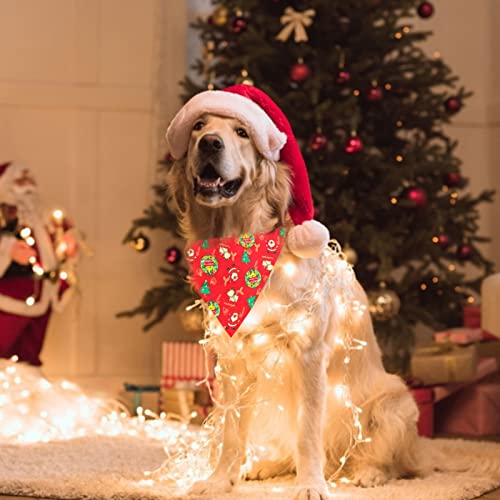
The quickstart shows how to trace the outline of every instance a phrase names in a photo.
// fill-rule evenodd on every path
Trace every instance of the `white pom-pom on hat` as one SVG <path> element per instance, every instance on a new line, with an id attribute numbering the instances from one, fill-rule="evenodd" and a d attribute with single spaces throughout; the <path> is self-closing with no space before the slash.
<path id="1" fill-rule="evenodd" d="M 322 224 L 315 220 L 309 220 L 293 227 L 289 231 L 287 241 L 288 247 L 293 254 L 301 258 L 307 259 L 319 256 L 327 245 L 330 238 L 329 230 Z"/>

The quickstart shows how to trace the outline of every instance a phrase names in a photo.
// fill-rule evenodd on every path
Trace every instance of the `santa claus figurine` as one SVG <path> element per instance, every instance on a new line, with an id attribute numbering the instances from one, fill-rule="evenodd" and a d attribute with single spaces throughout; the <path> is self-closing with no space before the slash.
<path id="1" fill-rule="evenodd" d="M 60 308 L 66 302 L 74 280 L 74 267 L 78 251 L 78 245 L 71 226 L 59 209 L 53 212 L 51 220 L 46 223 L 43 219 L 41 206 L 38 197 L 36 182 L 27 168 L 15 163 L 0 164 L 0 357 L 7 358 L 17 356 L 19 360 L 37 366 L 41 365 L 40 356 L 51 312 Z"/>

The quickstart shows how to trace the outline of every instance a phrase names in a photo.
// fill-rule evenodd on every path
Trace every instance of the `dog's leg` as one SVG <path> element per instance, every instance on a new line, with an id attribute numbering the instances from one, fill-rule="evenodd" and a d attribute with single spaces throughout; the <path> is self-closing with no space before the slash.
<path id="1" fill-rule="evenodd" d="M 195 483 L 191 489 L 189 494 L 197 494 L 212 495 L 225 492 L 230 492 L 239 479 L 241 466 L 245 462 L 246 442 L 250 415 L 253 409 L 251 404 L 254 396 L 254 380 L 249 377 L 242 361 L 222 364 L 223 378 L 222 382 L 225 405 L 237 404 L 242 409 L 231 408 L 226 411 L 224 417 L 223 440 L 221 455 L 217 467 L 208 479 Z M 238 391 L 236 384 L 246 387 L 243 397 L 238 401 Z M 232 380 L 230 376 L 236 376 L 238 380 Z"/>
<path id="2" fill-rule="evenodd" d="M 302 358 L 298 359 L 300 383 L 299 393 L 298 436 L 296 464 L 298 489 L 296 497 L 297 500 L 325 500 L 329 498 L 327 484 L 324 477 L 323 464 L 323 430 L 326 405 L 326 385 L 327 381 L 326 366 L 326 359 L 328 350 L 323 342 L 318 342 L 303 354 Z"/>

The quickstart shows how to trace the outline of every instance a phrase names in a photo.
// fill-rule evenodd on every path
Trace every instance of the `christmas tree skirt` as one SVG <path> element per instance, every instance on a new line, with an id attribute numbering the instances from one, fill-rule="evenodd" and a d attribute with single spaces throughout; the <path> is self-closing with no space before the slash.
<path id="1" fill-rule="evenodd" d="M 158 467 L 166 457 L 159 442 L 130 437 L 101 437 L 97 436 L 33 445 L 3 445 L 0 457 L 0 493 L 60 499 L 156 499 L 180 499 L 186 496 L 180 491 L 161 483 L 152 484 L 144 478 L 143 472 Z M 423 479 L 399 480 L 381 487 L 367 489 L 351 487 L 337 488 L 335 498 L 355 499 L 399 500 L 403 498 L 448 500 L 471 499 L 500 486 L 500 444 L 457 440 L 438 439 L 425 443 L 429 448 L 429 456 L 441 456 L 443 472 L 433 474 Z M 275 481 L 259 482 L 244 482 L 230 495 L 222 495 L 220 499 L 293 498 L 293 480 L 280 479 Z M 458 472 L 466 463 L 467 470 Z"/>

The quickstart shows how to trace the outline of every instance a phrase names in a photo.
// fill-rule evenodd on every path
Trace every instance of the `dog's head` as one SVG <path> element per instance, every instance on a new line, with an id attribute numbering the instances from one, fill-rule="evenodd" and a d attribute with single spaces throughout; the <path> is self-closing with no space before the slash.
<path id="1" fill-rule="evenodd" d="M 250 211 L 265 207 L 269 214 L 283 222 L 290 200 L 289 174 L 287 165 L 265 159 L 258 151 L 253 141 L 249 130 L 237 119 L 210 114 L 204 114 L 193 124 L 186 155 L 183 159 L 174 162 L 167 179 L 172 205 L 175 211 L 185 214 L 189 207 L 197 206 L 212 209 L 235 206 L 240 200 Z"/>

